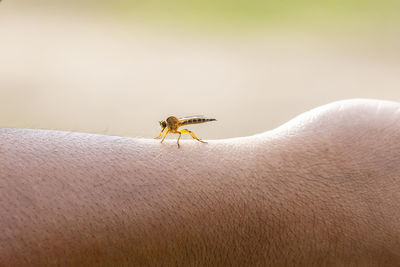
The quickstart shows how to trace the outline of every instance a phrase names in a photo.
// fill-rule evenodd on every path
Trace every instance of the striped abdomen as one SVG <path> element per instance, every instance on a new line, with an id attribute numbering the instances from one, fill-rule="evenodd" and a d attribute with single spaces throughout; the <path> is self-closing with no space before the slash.
<path id="1" fill-rule="evenodd" d="M 183 125 L 196 124 L 203 123 L 211 121 L 216 121 L 216 119 L 212 118 L 191 118 L 189 119 L 184 119 L 180 121 L 180 124 Z"/>

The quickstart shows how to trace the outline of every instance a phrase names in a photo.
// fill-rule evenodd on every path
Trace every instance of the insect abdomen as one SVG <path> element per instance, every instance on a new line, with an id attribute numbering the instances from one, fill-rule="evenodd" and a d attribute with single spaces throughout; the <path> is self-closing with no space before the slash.
<path id="1" fill-rule="evenodd" d="M 188 119 L 181 122 L 181 125 L 192 124 L 204 123 L 207 122 L 212 121 L 216 121 L 216 119 L 212 118 L 194 118 L 192 119 Z"/>

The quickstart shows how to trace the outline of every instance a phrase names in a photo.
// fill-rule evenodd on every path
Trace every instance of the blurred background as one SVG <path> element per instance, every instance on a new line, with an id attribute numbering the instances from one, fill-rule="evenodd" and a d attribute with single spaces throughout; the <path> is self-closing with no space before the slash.
<path id="1" fill-rule="evenodd" d="M 215 139 L 251 135 L 272 129 L 307 110 L 333 101 L 348 98 L 374 98 L 400 101 L 400 0 L 210 0 L 194 1 L 172 0 L 47 0 L 2 0 L 0 6 L 0 127 L 13 127 L 75 131 L 101 134 L 151 138 L 159 134 L 158 121 L 171 115 L 182 116 L 201 114 L 216 118 L 217 122 L 189 127 L 202 139 Z"/>

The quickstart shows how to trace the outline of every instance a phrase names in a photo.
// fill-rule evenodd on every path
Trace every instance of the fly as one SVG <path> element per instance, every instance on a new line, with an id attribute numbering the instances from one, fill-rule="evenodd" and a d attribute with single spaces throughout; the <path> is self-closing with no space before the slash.
<path id="1" fill-rule="evenodd" d="M 179 127 L 186 125 L 203 123 L 211 121 L 216 121 L 216 119 L 212 118 L 205 118 L 204 116 L 198 115 L 194 115 L 196 116 L 193 116 L 178 118 L 174 116 L 171 116 L 166 119 L 159 122 L 162 129 L 161 130 L 160 134 L 154 139 L 158 139 L 162 138 L 161 143 L 162 143 L 168 134 L 168 133 L 172 133 L 179 134 L 177 141 L 178 149 L 180 146 L 179 141 L 183 133 L 189 133 L 193 139 L 195 139 L 200 142 L 204 143 L 208 143 L 200 139 L 191 131 L 187 129 L 178 130 Z"/>

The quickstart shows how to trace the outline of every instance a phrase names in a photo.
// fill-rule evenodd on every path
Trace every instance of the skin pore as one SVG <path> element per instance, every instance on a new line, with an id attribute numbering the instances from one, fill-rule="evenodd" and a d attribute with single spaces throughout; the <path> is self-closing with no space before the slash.
<path id="1" fill-rule="evenodd" d="M 180 150 L 176 146 L 176 140 L 167 140 L 161 145 L 158 140 L 136 139 L 65 132 L 17 129 L 0 129 L 0 266 L 263 266 L 397 266 L 400 261 L 400 142 L 400 104 L 375 100 L 349 100 L 329 104 L 303 114 L 273 131 L 248 137 L 211 141 L 207 144 L 182 140 Z"/>

